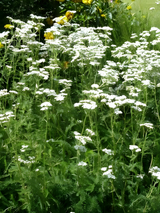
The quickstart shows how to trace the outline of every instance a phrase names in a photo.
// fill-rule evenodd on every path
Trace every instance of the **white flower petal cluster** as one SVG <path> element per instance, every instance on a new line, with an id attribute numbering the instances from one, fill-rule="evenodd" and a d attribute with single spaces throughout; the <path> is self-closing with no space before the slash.
<path id="1" fill-rule="evenodd" d="M 92 141 L 92 139 L 88 136 L 80 136 L 82 135 L 78 132 L 76 131 L 72 132 L 74 133 L 76 139 L 82 143 L 84 145 L 85 145 L 87 141 Z"/>
<path id="2" fill-rule="evenodd" d="M 108 167 L 108 170 L 107 170 L 107 167 L 103 167 L 101 168 L 102 171 L 106 171 L 103 173 L 103 176 L 107 176 L 109 179 L 116 179 L 115 175 L 113 175 L 113 171 L 112 171 L 112 165 L 111 165 Z M 107 170 L 107 171 L 106 170 Z"/>
<path id="3" fill-rule="evenodd" d="M 25 164 L 30 164 L 35 162 L 34 158 L 35 160 L 35 157 L 34 156 L 30 157 L 32 156 L 27 157 L 30 159 L 28 160 L 24 160 L 20 157 L 22 156 L 18 156 L 18 161 Z"/>
<path id="4" fill-rule="evenodd" d="M 92 136 L 96 134 L 91 130 L 89 129 L 86 129 L 86 132 L 90 135 Z"/>
<path id="5" fill-rule="evenodd" d="M 74 107 L 82 106 L 84 109 L 91 109 L 92 110 L 96 108 L 97 106 L 96 102 L 89 100 L 82 100 L 78 103 L 76 103 L 75 102 Z"/>
<path id="6" fill-rule="evenodd" d="M 35 94 L 40 95 L 44 94 L 48 96 L 57 96 L 56 92 L 54 91 L 56 90 L 50 90 L 49 88 L 43 89 L 45 88 L 41 88 L 37 91 L 36 92 Z"/>
<path id="7" fill-rule="evenodd" d="M 7 89 L 2 89 L 4 90 L 0 90 L 0 97 L 2 97 L 10 94 L 9 93 L 8 91 L 7 93 Z"/>
<path id="8" fill-rule="evenodd" d="M 78 163 L 78 166 L 86 166 L 87 164 L 88 163 L 82 161 Z"/>
<path id="9" fill-rule="evenodd" d="M 36 75 L 43 78 L 45 80 L 47 80 L 49 77 L 49 73 L 47 71 L 46 72 L 44 68 L 40 68 L 38 71 L 38 68 L 32 67 L 29 68 L 30 70 L 31 71 L 23 75 L 25 76 Z"/>
<path id="10" fill-rule="evenodd" d="M 144 124 L 140 124 L 140 126 L 144 126 L 148 128 L 153 129 L 153 124 L 151 123 L 142 123 Z"/>
<path id="11" fill-rule="evenodd" d="M 22 145 L 22 148 L 20 150 L 21 152 L 25 152 L 26 150 L 27 147 L 28 149 L 28 145 Z"/>
<path id="12" fill-rule="evenodd" d="M 107 148 L 103 149 L 102 150 L 102 151 L 109 155 L 114 155 L 114 152 L 110 149 L 105 149 Z"/>
<path id="13" fill-rule="evenodd" d="M 134 150 L 136 152 L 140 152 L 142 150 L 136 145 L 129 145 L 129 149 L 132 150 Z"/>
<path id="14" fill-rule="evenodd" d="M 136 175 L 137 178 L 144 179 L 142 178 L 146 175 L 144 174 L 140 174 Z"/>
<path id="15" fill-rule="evenodd" d="M 31 14 L 30 13 L 30 17 L 33 19 L 42 20 L 46 19 L 46 17 L 38 16 Z"/>
<path id="16" fill-rule="evenodd" d="M 53 105 L 49 102 L 44 102 L 40 105 L 41 109 L 39 110 L 44 111 L 49 109 L 47 108 Z"/>
<path id="17" fill-rule="evenodd" d="M 160 180 L 160 168 L 156 166 L 154 167 L 153 167 L 149 169 L 149 173 L 152 173 L 152 177 L 153 176 L 157 177 L 158 180 Z"/>
<path id="18" fill-rule="evenodd" d="M 61 79 L 60 78 L 59 83 L 65 85 L 67 87 L 71 87 L 72 83 L 71 85 L 72 81 L 73 80 Z"/>
<path id="19" fill-rule="evenodd" d="M 15 117 L 15 114 L 14 116 L 12 111 L 8 111 L 8 112 L 3 113 L 5 114 L 0 114 L 0 121 L 1 125 L 3 123 L 9 122 L 9 120 L 11 117 Z"/>

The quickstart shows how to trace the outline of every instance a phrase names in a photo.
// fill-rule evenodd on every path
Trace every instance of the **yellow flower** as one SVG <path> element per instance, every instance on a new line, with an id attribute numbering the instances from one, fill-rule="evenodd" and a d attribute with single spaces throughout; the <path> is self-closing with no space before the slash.
<path id="1" fill-rule="evenodd" d="M 46 32 L 44 35 L 45 39 L 54 39 L 55 38 L 53 34 L 53 32 Z"/>
<path id="2" fill-rule="evenodd" d="M 90 5 L 91 4 L 93 0 L 82 0 L 83 3 L 87 5 Z"/>
<path id="3" fill-rule="evenodd" d="M 69 20 L 73 18 L 74 13 L 70 11 L 67 11 L 65 15 L 67 18 Z"/>
<path id="4" fill-rule="evenodd" d="M 102 13 L 102 8 L 101 10 L 98 6 L 97 9 L 99 12 L 100 13 Z"/>
<path id="5" fill-rule="evenodd" d="M 107 16 L 104 14 L 100 14 L 102 15 L 100 16 L 105 18 Z"/>
<path id="6" fill-rule="evenodd" d="M 47 24 L 51 26 L 53 25 L 53 21 L 49 16 L 46 20 Z"/>
<path id="7" fill-rule="evenodd" d="M 81 3 L 83 1 L 81 0 L 72 0 L 72 2 L 77 3 Z"/>
<path id="8" fill-rule="evenodd" d="M 66 16 L 62 16 L 58 17 L 60 18 L 58 22 L 57 23 L 61 25 L 64 25 L 67 21 L 68 23 L 68 20 Z"/>
<path id="9" fill-rule="evenodd" d="M 3 27 L 6 29 L 10 29 L 14 28 L 14 26 L 10 24 L 7 24 Z"/>
<path id="10" fill-rule="evenodd" d="M 66 0 L 55 0 L 59 2 L 64 2 Z"/>
<path id="11" fill-rule="evenodd" d="M 0 41 L 0 48 L 3 48 L 4 46 Z"/>
<path id="12" fill-rule="evenodd" d="M 130 6 L 131 5 L 127 6 L 127 10 L 131 10 L 133 8 Z"/>
<path id="13" fill-rule="evenodd" d="M 147 17 L 144 15 L 141 17 L 145 19 Z"/>

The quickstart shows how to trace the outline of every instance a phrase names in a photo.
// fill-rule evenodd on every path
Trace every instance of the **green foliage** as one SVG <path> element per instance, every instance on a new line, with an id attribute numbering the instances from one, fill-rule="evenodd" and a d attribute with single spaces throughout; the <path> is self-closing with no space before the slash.
<path id="1" fill-rule="evenodd" d="M 126 9 L 127 5 L 120 1 L 112 3 L 105 1 L 94 1 L 89 5 L 67 1 L 59 3 L 62 16 L 69 10 L 76 10 L 75 16 L 61 26 L 56 24 L 52 27 L 45 29 L 45 18 L 34 16 L 26 22 L 9 18 L 13 28 L 6 30 L 0 38 L 0 64 L 1 68 L 0 95 L 0 187 L 0 211 L 4 212 L 59 213 L 63 212 L 88 213 L 96 213 L 111 212 L 115 213 L 128 212 L 143 212 L 147 213 L 159 211 L 159 179 L 160 161 L 158 153 L 160 149 L 159 142 L 159 125 L 160 121 L 159 106 L 160 83 L 159 78 L 159 29 L 154 29 L 137 35 L 133 34 L 129 39 L 133 42 L 126 41 L 118 48 L 114 43 L 120 44 L 124 40 L 132 33 L 132 28 L 133 15 Z M 29 6 L 33 8 L 36 2 L 32 1 Z M 101 17 L 102 12 L 107 16 Z M 24 5 L 30 3 L 25 0 Z M 124 20 L 128 21 L 124 27 Z"/>

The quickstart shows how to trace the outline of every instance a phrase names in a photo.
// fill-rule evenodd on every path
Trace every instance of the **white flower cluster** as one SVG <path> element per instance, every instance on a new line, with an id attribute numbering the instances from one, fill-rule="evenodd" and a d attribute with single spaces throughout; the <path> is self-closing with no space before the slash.
<path id="1" fill-rule="evenodd" d="M 67 87 L 71 87 L 72 83 L 71 85 L 72 81 L 73 80 L 61 79 L 60 78 L 59 83 L 65 85 Z"/>
<path id="2" fill-rule="evenodd" d="M 86 130 L 87 134 L 91 135 L 89 136 L 94 136 L 95 134 L 93 131 L 87 128 Z"/>
<path id="3" fill-rule="evenodd" d="M 53 105 L 49 102 L 44 102 L 40 105 L 41 109 L 39 110 L 43 111 L 48 110 L 49 107 Z"/>
<path id="4" fill-rule="evenodd" d="M 57 95 L 55 91 L 56 90 L 50 90 L 49 88 L 43 89 L 45 88 L 41 88 L 37 91 L 36 92 L 35 94 L 37 95 L 41 95 L 44 94 L 48 96 L 56 96 Z"/>
<path id="5" fill-rule="evenodd" d="M 0 122 L 1 124 L 4 123 L 8 122 L 11 117 L 15 117 L 15 114 L 14 116 L 12 111 L 9 111 L 3 114 L 0 114 Z"/>
<path id="6" fill-rule="evenodd" d="M 28 149 L 28 145 L 22 145 L 22 148 L 20 150 L 21 152 L 25 152 L 26 150 L 27 147 Z"/>
<path id="7" fill-rule="evenodd" d="M 140 124 L 140 126 L 144 126 L 148 128 L 153 129 L 153 124 L 151 123 L 142 123 L 144 124 Z"/>
<path id="8" fill-rule="evenodd" d="M 109 155 L 114 155 L 114 152 L 110 149 L 105 149 L 107 148 L 103 149 L 102 150 L 102 151 Z"/>
<path id="9" fill-rule="evenodd" d="M 87 164 L 88 163 L 82 161 L 78 163 L 78 166 L 86 166 Z"/>
<path id="10" fill-rule="evenodd" d="M 149 173 L 152 173 L 152 177 L 153 176 L 157 177 L 158 180 L 160 180 L 160 168 L 156 166 L 154 167 L 153 167 L 149 169 Z"/>
<path id="11" fill-rule="evenodd" d="M 107 170 L 107 167 L 102 167 L 101 170 L 106 172 L 103 173 L 103 176 L 107 176 L 109 179 L 114 179 L 116 178 L 115 175 L 113 175 L 113 171 L 112 171 L 112 165 L 111 165 L 108 167 L 108 170 Z M 107 171 L 106 171 L 107 170 Z"/>
<path id="12" fill-rule="evenodd" d="M 103 67 L 102 70 L 99 70 L 98 73 L 101 77 L 102 79 L 103 84 L 108 85 L 112 85 L 116 84 L 116 83 L 119 79 L 119 72 L 111 68 L 112 67 L 108 65 L 104 65 L 104 69 Z"/>
<path id="13" fill-rule="evenodd" d="M 28 160 L 23 160 L 19 155 L 18 157 L 18 161 L 25 164 L 30 164 L 35 162 L 34 158 L 35 160 L 35 157 L 34 156 L 30 157 L 32 156 L 27 157 L 30 159 Z"/>
<path id="14" fill-rule="evenodd" d="M 135 150 L 135 152 L 140 152 L 142 150 L 136 145 L 129 145 L 129 149 L 131 150 Z"/>
<path id="15" fill-rule="evenodd" d="M 38 68 L 32 67 L 29 68 L 30 70 L 31 71 L 23 75 L 25 76 L 36 75 L 43 78 L 44 80 L 48 80 L 49 77 L 49 73 L 47 71 L 46 72 L 44 68 L 39 68 L 39 71 Z"/>
<path id="16" fill-rule="evenodd" d="M 87 141 L 92 141 L 92 139 L 88 136 L 81 136 L 81 134 L 79 132 L 75 131 L 74 132 L 75 138 L 79 141 L 84 145 L 85 145 Z"/>
<path id="17" fill-rule="evenodd" d="M 92 110 L 96 108 L 97 106 L 96 102 L 89 100 L 82 100 L 78 103 L 76 103 L 75 102 L 74 107 L 78 107 L 81 106 L 85 109 L 91 109 Z"/>
<path id="18" fill-rule="evenodd" d="M 9 93 L 8 91 L 7 93 L 7 89 L 2 89 L 4 90 L 0 90 L 0 97 L 2 97 L 10 94 Z"/>

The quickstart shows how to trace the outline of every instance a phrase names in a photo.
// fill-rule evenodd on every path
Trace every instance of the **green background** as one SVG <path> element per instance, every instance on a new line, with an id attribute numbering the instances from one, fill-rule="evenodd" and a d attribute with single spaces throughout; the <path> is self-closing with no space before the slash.
<path id="1" fill-rule="evenodd" d="M 133 13 L 138 13 L 139 15 L 141 14 L 146 15 L 149 19 L 151 23 L 151 25 L 156 27 L 160 28 L 160 4 L 156 4 L 157 0 L 135 0 L 134 2 L 130 0 L 123 0 L 123 2 L 127 3 L 132 6 L 132 9 Z M 148 10 L 152 7 L 156 7 L 155 8 L 154 10 Z M 159 1 L 160 3 L 160 0 Z"/>

